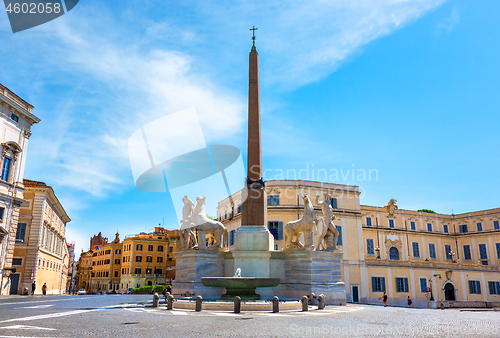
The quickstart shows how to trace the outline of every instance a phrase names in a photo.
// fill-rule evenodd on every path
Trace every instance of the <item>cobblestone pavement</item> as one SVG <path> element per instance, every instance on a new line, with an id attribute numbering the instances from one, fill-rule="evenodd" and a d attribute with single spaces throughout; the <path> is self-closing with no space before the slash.
<path id="1" fill-rule="evenodd" d="M 351 305 L 340 307 L 329 306 L 324 310 L 304 312 L 281 312 L 277 314 L 266 312 L 245 312 L 238 314 L 230 312 L 205 311 L 199 312 L 180 310 L 167 311 L 162 302 L 160 308 L 155 309 L 151 308 L 151 296 L 67 296 L 69 297 L 0 299 L 0 337 L 199 337 L 309 337 L 328 336 L 371 337 L 375 336 L 392 337 L 500 337 L 500 312 L 492 311 L 474 311 L 414 309 L 365 305 Z"/>

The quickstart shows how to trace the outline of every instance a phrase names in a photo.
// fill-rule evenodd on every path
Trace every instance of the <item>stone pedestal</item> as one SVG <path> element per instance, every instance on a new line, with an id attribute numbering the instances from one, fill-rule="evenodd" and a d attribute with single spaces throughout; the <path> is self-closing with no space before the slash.
<path id="1" fill-rule="evenodd" d="M 241 277 L 270 277 L 270 261 L 272 247 L 274 244 L 274 239 L 266 227 L 262 225 L 255 226 L 243 226 L 238 229 L 235 234 L 235 248 L 231 251 L 233 260 L 233 269 L 241 268 Z"/>
<path id="2" fill-rule="evenodd" d="M 317 296 L 324 293 L 325 299 L 325 303 L 329 305 L 346 305 L 346 299 L 345 286 L 341 279 L 341 262 L 342 254 L 333 252 L 323 251 L 293 250 L 288 250 L 284 252 L 284 278 L 281 285 L 274 290 L 277 295 L 281 298 L 294 298 L 299 299 L 305 295 L 310 295 L 313 293 Z"/>
<path id="3" fill-rule="evenodd" d="M 187 292 L 191 294 L 201 295 L 205 298 L 208 297 L 220 297 L 223 292 L 223 288 L 212 288 L 203 286 L 201 282 L 201 277 L 217 277 L 224 276 L 224 252 L 208 250 L 186 250 L 176 252 L 176 278 L 172 285 L 172 294 L 176 297 Z"/>

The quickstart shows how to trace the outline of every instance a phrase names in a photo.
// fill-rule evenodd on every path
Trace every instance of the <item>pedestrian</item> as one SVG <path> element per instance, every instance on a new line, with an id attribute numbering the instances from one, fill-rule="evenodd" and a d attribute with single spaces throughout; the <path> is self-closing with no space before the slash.
<path id="1" fill-rule="evenodd" d="M 412 301 L 409 295 L 407 299 L 407 300 L 409 308 L 412 308 Z"/>
<path id="2" fill-rule="evenodd" d="M 169 292 L 171 294 L 172 289 L 170 285 L 168 285 L 166 289 L 168 293 Z"/>
<path id="3" fill-rule="evenodd" d="M 32 290 L 32 295 L 36 294 L 35 293 L 36 285 L 36 281 L 33 281 L 31 286 Z"/>
<path id="4" fill-rule="evenodd" d="M 42 287 L 42 294 L 45 295 L 46 295 L 47 289 L 46 283 L 44 283 Z"/>
<path id="5" fill-rule="evenodd" d="M 388 306 L 387 305 L 387 299 L 388 297 L 385 291 L 384 291 L 383 295 L 379 298 L 380 299 L 378 300 L 383 299 L 384 307 Z"/>

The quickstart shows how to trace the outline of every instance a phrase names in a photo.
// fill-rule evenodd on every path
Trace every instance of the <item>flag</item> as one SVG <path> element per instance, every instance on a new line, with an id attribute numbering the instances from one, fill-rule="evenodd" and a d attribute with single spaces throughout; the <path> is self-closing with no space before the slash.
<path id="1" fill-rule="evenodd" d="M 96 248 L 94 249 L 99 250 L 99 246 L 98 245 L 94 247 Z"/>

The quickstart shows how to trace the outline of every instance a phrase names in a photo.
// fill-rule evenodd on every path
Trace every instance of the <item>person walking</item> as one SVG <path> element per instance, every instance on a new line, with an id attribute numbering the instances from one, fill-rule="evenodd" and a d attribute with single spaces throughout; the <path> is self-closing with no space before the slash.
<path id="1" fill-rule="evenodd" d="M 412 308 L 412 301 L 409 295 L 407 299 L 407 300 L 409 308 Z"/>
<path id="2" fill-rule="evenodd" d="M 384 307 L 388 306 L 387 305 L 387 299 L 388 297 L 385 291 L 384 291 L 383 295 L 379 298 L 380 299 L 378 300 L 383 299 Z"/>
<path id="3" fill-rule="evenodd" d="M 42 287 L 42 294 L 45 295 L 46 295 L 47 289 L 46 283 L 44 283 Z"/>
<path id="4" fill-rule="evenodd" d="M 31 286 L 32 292 L 31 294 L 34 295 L 35 293 L 36 285 L 36 281 L 33 281 Z"/>

